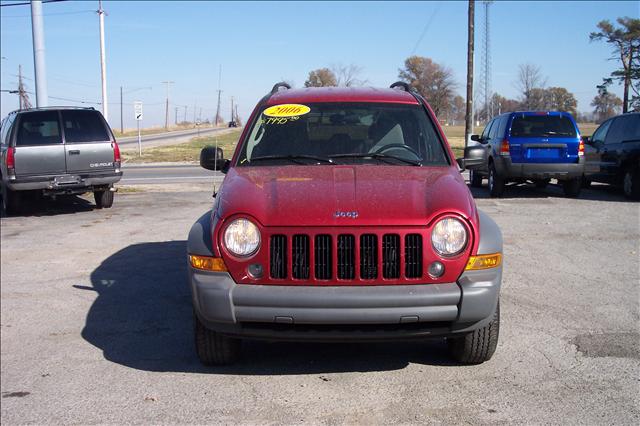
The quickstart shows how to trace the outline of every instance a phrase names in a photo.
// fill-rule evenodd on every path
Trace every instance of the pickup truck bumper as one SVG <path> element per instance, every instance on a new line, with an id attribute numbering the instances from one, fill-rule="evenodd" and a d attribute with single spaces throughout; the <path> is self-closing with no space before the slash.
<path id="1" fill-rule="evenodd" d="M 501 157 L 494 160 L 498 174 L 507 178 L 542 179 L 553 179 L 564 180 L 582 177 L 584 171 L 584 158 L 579 158 L 579 163 L 513 163 L 510 157 Z"/>
<path id="2" fill-rule="evenodd" d="M 194 269 L 189 264 L 189 278 L 196 315 L 207 328 L 230 336 L 274 340 L 320 340 L 324 341 L 404 339 L 463 334 L 486 325 L 491 320 L 498 301 L 503 267 L 477 271 L 465 271 L 455 283 L 378 286 L 287 286 L 236 284 L 228 273 L 210 272 Z"/>
<path id="3" fill-rule="evenodd" d="M 22 177 L 18 176 L 5 182 L 10 189 L 15 191 L 30 190 L 44 190 L 51 193 L 73 193 L 90 191 L 95 187 L 111 186 L 122 178 L 122 171 L 116 172 L 112 171 L 107 173 L 75 174 L 69 174 L 47 175 Z"/>

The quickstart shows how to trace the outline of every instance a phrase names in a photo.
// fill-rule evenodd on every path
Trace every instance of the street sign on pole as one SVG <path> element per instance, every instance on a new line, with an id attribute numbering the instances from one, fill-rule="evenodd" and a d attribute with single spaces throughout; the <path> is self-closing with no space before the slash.
<path id="1" fill-rule="evenodd" d="M 138 136 L 138 140 L 139 156 L 142 156 L 141 139 L 140 122 L 142 121 L 143 117 L 143 109 L 142 107 L 143 105 L 141 101 L 135 101 L 134 104 L 135 117 L 137 124 Z"/>

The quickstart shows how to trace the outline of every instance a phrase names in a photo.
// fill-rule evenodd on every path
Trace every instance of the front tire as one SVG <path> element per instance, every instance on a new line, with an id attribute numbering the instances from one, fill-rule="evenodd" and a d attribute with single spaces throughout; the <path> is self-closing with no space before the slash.
<path id="1" fill-rule="evenodd" d="M 479 364 L 491 359 L 496 349 L 499 336 L 500 318 L 500 307 L 498 302 L 491 322 L 485 326 L 463 336 L 448 339 L 449 350 L 452 357 L 461 363 L 468 364 Z"/>
<path id="2" fill-rule="evenodd" d="M 489 173 L 488 182 L 489 192 L 492 197 L 500 197 L 503 195 L 505 187 L 505 180 L 503 177 L 499 176 L 493 163 L 491 163 L 489 167 Z"/>
<path id="3" fill-rule="evenodd" d="M 478 172 L 474 170 L 470 170 L 469 172 L 470 180 L 470 186 L 475 188 L 479 188 L 482 187 L 482 177 Z"/>
<path id="4" fill-rule="evenodd" d="M 201 363 L 208 366 L 219 365 L 226 365 L 235 362 L 239 357 L 241 350 L 241 340 L 239 339 L 228 337 L 208 329 L 202 323 L 194 312 L 194 328 L 196 352 Z"/>
<path id="5" fill-rule="evenodd" d="M 623 179 L 623 191 L 625 196 L 630 199 L 636 200 L 640 200 L 640 168 L 626 170 Z"/>
<path id="6" fill-rule="evenodd" d="M 114 199 L 114 192 L 108 190 L 94 191 L 94 197 L 97 209 L 99 209 L 112 207 Z"/>
<path id="7" fill-rule="evenodd" d="M 563 182 L 563 189 L 565 196 L 575 198 L 573 197 L 578 197 L 581 191 L 582 186 L 582 182 L 581 178 L 576 178 L 572 179 L 568 179 Z"/>

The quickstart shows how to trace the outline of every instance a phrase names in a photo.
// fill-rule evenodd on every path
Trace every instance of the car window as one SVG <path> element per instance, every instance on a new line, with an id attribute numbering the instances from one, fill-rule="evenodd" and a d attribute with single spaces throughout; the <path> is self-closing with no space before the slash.
<path id="1" fill-rule="evenodd" d="M 22 146 L 48 145 L 55 144 L 62 144 L 62 139 L 60 133 L 57 111 L 34 111 L 20 114 L 19 126 L 17 133 L 16 146 Z"/>
<path id="2" fill-rule="evenodd" d="M 65 110 L 61 112 L 66 142 L 83 142 L 106 141 L 110 140 L 109 134 L 99 113 L 99 112 L 91 110 Z"/>
<path id="3" fill-rule="evenodd" d="M 488 139 L 490 135 L 490 131 L 492 126 L 495 121 L 495 119 L 493 120 L 491 120 L 485 127 L 482 133 L 481 138 L 484 140 Z"/>
<path id="4" fill-rule="evenodd" d="M 502 119 L 501 117 L 494 118 L 494 122 L 490 130 L 489 136 L 491 140 L 493 140 L 500 137 L 499 134 L 499 130 L 501 125 Z"/>
<path id="5" fill-rule="evenodd" d="M 613 120 L 609 120 L 601 124 L 598 128 L 594 133 L 591 138 L 592 142 L 604 143 L 604 140 Z"/>
<path id="6" fill-rule="evenodd" d="M 9 118 L 10 117 L 6 117 L 2 122 L 0 137 L 0 143 L 4 145 L 8 143 L 8 131 L 10 127 Z"/>
<path id="7" fill-rule="evenodd" d="M 509 115 L 507 115 L 500 117 L 500 118 L 496 135 L 496 136 L 502 140 L 505 136 L 505 133 L 507 125 L 509 119 Z"/>
<path id="8" fill-rule="evenodd" d="M 605 138 L 605 144 L 608 145 L 620 143 L 624 141 L 640 140 L 640 115 L 636 114 L 629 114 L 616 117 L 611 125 L 610 129 Z"/>
<path id="9" fill-rule="evenodd" d="M 288 117 L 285 113 L 271 113 L 279 107 L 286 112 L 286 108 L 301 107 L 297 105 L 284 105 L 265 108 L 253 125 L 246 140 L 243 144 L 237 164 L 241 166 L 254 165 L 268 165 L 274 162 L 254 159 L 258 157 L 289 156 L 312 156 L 324 159 L 331 158 L 334 163 L 350 162 L 363 162 L 376 164 L 380 161 L 365 155 L 377 153 L 426 164 L 448 164 L 443 144 L 429 116 L 421 105 L 405 105 L 370 103 L 310 103 L 301 106 L 303 112 Z"/>
<path id="10" fill-rule="evenodd" d="M 577 137 L 576 129 L 571 119 L 564 115 L 533 115 L 517 114 L 514 118 L 511 127 L 511 137 L 537 138 L 542 137 L 548 138 L 561 137 Z"/>

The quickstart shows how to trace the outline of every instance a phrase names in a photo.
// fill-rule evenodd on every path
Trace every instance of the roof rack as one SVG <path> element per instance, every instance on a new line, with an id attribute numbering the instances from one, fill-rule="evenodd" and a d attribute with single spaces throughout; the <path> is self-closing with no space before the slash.
<path id="1" fill-rule="evenodd" d="M 95 110 L 95 108 L 93 107 L 70 106 L 69 106 L 48 106 L 44 107 L 34 107 L 15 110 L 10 112 L 9 114 L 20 112 L 34 111 L 45 110 L 49 110 L 72 109 Z"/>
<path id="2" fill-rule="evenodd" d="M 270 93 L 272 95 L 278 92 L 280 88 L 291 89 L 291 87 L 288 83 L 284 82 L 277 82 L 273 87 Z"/>
<path id="3" fill-rule="evenodd" d="M 410 93 L 414 91 L 414 89 L 407 83 L 402 81 L 398 81 L 392 84 L 391 84 L 390 88 L 394 89 L 397 88 L 401 88 L 405 91 Z"/>

